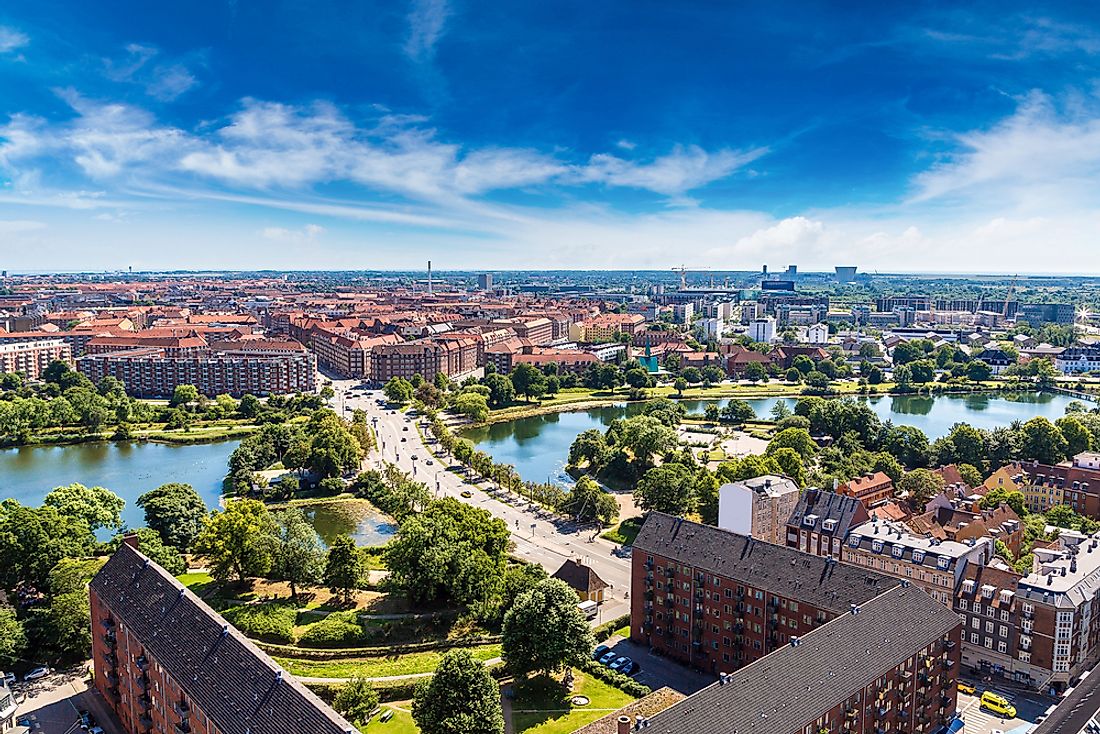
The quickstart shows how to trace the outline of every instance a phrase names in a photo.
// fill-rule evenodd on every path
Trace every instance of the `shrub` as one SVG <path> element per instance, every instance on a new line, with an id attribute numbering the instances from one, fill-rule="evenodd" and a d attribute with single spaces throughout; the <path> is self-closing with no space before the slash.
<path id="1" fill-rule="evenodd" d="M 593 636 L 597 642 L 602 642 L 608 639 L 614 631 L 622 627 L 629 625 L 630 621 L 630 613 L 602 624 L 593 629 Z"/>
<path id="2" fill-rule="evenodd" d="M 629 695 L 640 698 L 650 694 L 652 690 L 648 687 L 621 673 L 615 672 L 593 660 L 589 659 L 583 662 L 579 667 L 585 672 L 621 690 Z"/>
<path id="3" fill-rule="evenodd" d="M 356 677 L 335 694 L 332 704 L 335 709 L 350 721 L 364 723 L 379 703 L 379 695 L 363 677 Z"/>
<path id="4" fill-rule="evenodd" d="M 355 612 L 339 612 L 330 614 L 322 620 L 307 627 L 301 636 L 300 641 L 303 645 L 309 645 L 321 647 L 339 647 L 362 642 L 364 638 L 364 632 L 362 626 L 358 623 Z"/>
<path id="5" fill-rule="evenodd" d="M 230 608 L 221 613 L 225 618 L 248 636 L 267 641 L 279 643 L 293 643 L 296 618 L 296 608 L 292 605 L 281 603 L 262 603 L 260 604 L 248 604 Z"/>

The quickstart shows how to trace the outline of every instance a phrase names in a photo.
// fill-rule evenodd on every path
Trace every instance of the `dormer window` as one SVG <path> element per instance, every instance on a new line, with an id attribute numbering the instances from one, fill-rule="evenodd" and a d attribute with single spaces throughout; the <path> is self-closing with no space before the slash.
<path id="1" fill-rule="evenodd" d="M 966 593 L 972 593 L 975 588 L 975 581 L 972 579 L 965 579 L 962 584 L 962 590 Z"/>
<path id="2" fill-rule="evenodd" d="M 892 547 L 892 554 L 894 558 L 900 558 L 903 556 L 904 550 L 903 546 L 896 545 Z"/>
<path id="3" fill-rule="evenodd" d="M 877 553 L 881 553 L 883 549 L 883 542 L 880 540 L 874 540 L 872 543 L 872 550 Z"/>
<path id="4" fill-rule="evenodd" d="M 809 527 L 814 527 L 818 516 L 810 514 L 812 515 L 806 515 L 803 520 L 803 524 Z"/>
<path id="5" fill-rule="evenodd" d="M 852 535 L 849 539 L 849 546 L 853 548 L 859 547 L 861 539 L 859 535 Z"/>
<path id="6" fill-rule="evenodd" d="M 950 564 L 950 559 L 946 557 L 940 557 L 937 561 L 937 567 L 942 570 L 948 569 Z"/>
<path id="7" fill-rule="evenodd" d="M 822 522 L 823 530 L 829 532 L 835 530 L 837 523 L 836 519 L 827 519 Z"/>
<path id="8" fill-rule="evenodd" d="M 923 562 L 925 556 L 925 552 L 921 550 L 914 550 L 912 556 L 913 562 L 919 564 Z"/>
<path id="9" fill-rule="evenodd" d="M 992 599 L 995 590 L 996 590 L 994 586 L 986 584 L 982 586 L 982 596 L 987 599 Z"/>

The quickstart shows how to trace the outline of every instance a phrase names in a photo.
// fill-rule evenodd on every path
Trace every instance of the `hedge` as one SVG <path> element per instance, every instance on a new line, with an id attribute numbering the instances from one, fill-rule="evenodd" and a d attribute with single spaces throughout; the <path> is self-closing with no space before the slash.
<path id="1" fill-rule="evenodd" d="M 311 645 L 321 647 L 339 647 L 362 642 L 364 637 L 364 630 L 357 620 L 356 612 L 339 612 L 330 614 L 320 621 L 308 626 L 299 639 L 300 644 Z"/>
<path id="2" fill-rule="evenodd" d="M 621 673 L 613 671 L 593 660 L 587 659 L 578 667 L 585 672 L 615 687 L 632 696 L 639 698 L 649 695 L 652 691 L 650 688 Z"/>
<path id="3" fill-rule="evenodd" d="M 225 610 L 221 613 L 228 621 L 247 635 L 263 641 L 282 643 L 293 643 L 295 638 L 294 632 L 297 614 L 295 606 L 291 604 L 279 603 L 242 604 Z"/>
<path id="4" fill-rule="evenodd" d="M 329 649 L 308 648 L 291 645 L 269 643 L 261 640 L 256 645 L 266 653 L 283 657 L 289 657 L 313 660 L 323 660 L 348 657 L 377 657 L 460 647 L 472 647 L 490 644 L 501 643 L 501 635 L 487 635 L 485 636 L 459 639 L 364 647 Z"/>
<path id="5" fill-rule="evenodd" d="M 628 613 L 610 621 L 602 624 L 593 629 L 593 636 L 597 642 L 602 642 L 608 639 L 614 631 L 630 624 L 630 614 Z"/>

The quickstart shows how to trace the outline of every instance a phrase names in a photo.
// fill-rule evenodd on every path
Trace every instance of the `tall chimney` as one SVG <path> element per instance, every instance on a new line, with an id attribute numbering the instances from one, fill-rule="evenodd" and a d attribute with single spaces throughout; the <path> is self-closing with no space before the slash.
<path id="1" fill-rule="evenodd" d="M 631 720 L 628 716 L 622 715 L 617 718 L 617 734 L 630 734 L 631 728 Z"/>
<path id="2" fill-rule="evenodd" d="M 135 532 L 127 532 L 123 537 L 122 541 L 123 543 L 132 547 L 135 549 L 139 549 L 139 535 Z"/>
<path id="3" fill-rule="evenodd" d="M 432 295 L 432 275 L 431 262 L 429 259 L 427 263 L 428 285 L 428 295 Z"/>

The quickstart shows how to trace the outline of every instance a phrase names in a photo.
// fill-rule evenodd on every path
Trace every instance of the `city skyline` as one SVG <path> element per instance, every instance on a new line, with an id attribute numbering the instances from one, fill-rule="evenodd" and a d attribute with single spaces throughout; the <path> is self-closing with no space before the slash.
<path id="1" fill-rule="evenodd" d="M 764 262 L 823 271 L 841 263 L 891 272 L 1070 272 L 1092 249 L 1100 218 L 1094 191 L 1100 173 L 1097 10 L 1076 3 L 1050 3 L 1040 11 L 1015 3 L 898 10 L 859 2 L 841 10 L 814 3 L 787 3 L 779 12 L 718 11 L 704 4 L 567 6 L 510 5 L 508 16 L 448 0 L 420 0 L 404 5 L 257 8 L 213 1 L 179 9 L 118 6 L 109 14 L 73 3 L 15 1 L 0 12 L 0 236 L 8 270 L 311 269 L 416 269 L 429 258 L 448 269 L 660 269 L 680 265 L 751 271 Z M 1038 250 L 1060 255 L 1034 260 Z"/>

